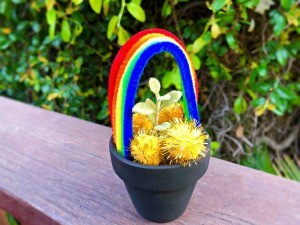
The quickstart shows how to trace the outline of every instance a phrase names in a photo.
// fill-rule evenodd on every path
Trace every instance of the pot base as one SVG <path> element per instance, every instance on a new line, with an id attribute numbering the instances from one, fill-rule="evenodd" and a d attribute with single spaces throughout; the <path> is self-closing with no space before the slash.
<path id="1" fill-rule="evenodd" d="M 174 220 L 181 216 L 186 209 L 196 184 L 189 185 L 179 190 L 169 191 L 156 191 L 158 192 L 152 191 L 144 190 L 136 188 L 131 185 L 125 183 L 125 185 L 132 201 L 136 209 L 141 216 L 150 221 L 160 223 L 169 222 Z"/>

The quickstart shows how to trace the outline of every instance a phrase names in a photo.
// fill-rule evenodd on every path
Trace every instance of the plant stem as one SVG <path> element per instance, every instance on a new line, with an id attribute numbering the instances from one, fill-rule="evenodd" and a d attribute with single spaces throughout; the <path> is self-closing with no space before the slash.
<path id="1" fill-rule="evenodd" d="M 161 105 L 161 101 L 157 101 L 156 113 L 155 118 L 155 126 L 157 126 L 158 125 L 159 113 Z"/>
<path id="2" fill-rule="evenodd" d="M 118 15 L 117 28 L 121 27 L 120 26 L 121 21 L 124 11 L 126 4 L 125 0 L 122 0 L 121 7 L 120 11 Z"/>

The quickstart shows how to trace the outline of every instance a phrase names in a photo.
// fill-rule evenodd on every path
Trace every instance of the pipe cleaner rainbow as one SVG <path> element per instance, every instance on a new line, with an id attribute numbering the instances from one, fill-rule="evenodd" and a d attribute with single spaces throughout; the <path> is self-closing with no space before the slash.
<path id="1" fill-rule="evenodd" d="M 200 123 L 200 118 L 197 107 L 198 89 L 198 84 L 196 75 L 193 64 L 184 45 L 176 36 L 169 32 L 161 29 L 149 29 L 142 31 L 131 37 L 119 51 L 113 62 L 110 72 L 108 94 L 110 117 L 112 128 L 114 141 L 118 152 L 128 159 L 130 158 L 130 142 L 133 136 L 132 125 L 132 112 L 140 78 L 148 62 L 153 56 L 162 52 L 167 52 L 173 55 L 179 67 L 181 76 L 181 83 L 183 87 L 183 99 L 185 115 L 187 120 L 193 119 Z"/>

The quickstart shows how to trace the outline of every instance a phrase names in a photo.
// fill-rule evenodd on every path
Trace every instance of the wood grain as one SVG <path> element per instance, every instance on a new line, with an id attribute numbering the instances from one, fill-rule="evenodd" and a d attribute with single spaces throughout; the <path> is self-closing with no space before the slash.
<path id="1" fill-rule="evenodd" d="M 132 205 L 123 183 L 115 174 L 112 168 L 109 156 L 108 143 L 111 133 L 111 129 L 100 125 L 34 107 L 5 98 L 0 96 L 0 208 L 10 212 L 24 224 L 36 225 L 45 224 L 74 224 L 78 225 L 109 224 L 151 224 L 139 216 Z M 217 159 L 212 158 L 207 172 L 197 185 L 187 210 L 180 218 L 170 224 L 296 224 L 300 224 L 300 184 L 258 171 Z"/>

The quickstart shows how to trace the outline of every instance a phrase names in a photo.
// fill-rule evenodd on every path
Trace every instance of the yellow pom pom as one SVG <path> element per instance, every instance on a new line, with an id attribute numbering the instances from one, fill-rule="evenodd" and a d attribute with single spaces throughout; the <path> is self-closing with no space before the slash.
<path id="1" fill-rule="evenodd" d="M 204 134 L 203 128 L 200 126 L 197 127 L 194 121 L 186 122 L 180 119 L 174 119 L 171 123 L 171 127 L 165 131 L 163 135 L 161 148 L 163 153 L 170 164 L 174 164 L 189 165 L 192 161 L 196 161 L 200 158 L 205 156 L 206 150 L 206 141 L 209 137 L 205 132 Z"/>
<path id="2" fill-rule="evenodd" d="M 133 115 L 133 132 L 136 133 L 141 130 L 148 131 L 154 129 L 154 125 L 153 124 L 147 116 L 142 114 L 136 114 L 138 113 L 134 114 Z"/>
<path id="3" fill-rule="evenodd" d="M 162 153 L 160 149 L 160 140 L 156 133 L 152 132 L 147 134 L 145 131 L 140 131 L 134 137 L 131 142 L 130 149 L 131 147 L 131 154 L 135 161 L 146 165 L 159 165 L 163 159 L 163 157 Z"/>
<path id="4" fill-rule="evenodd" d="M 184 113 L 184 112 L 180 104 L 175 104 L 171 105 L 162 109 L 159 114 L 159 118 L 158 123 L 159 124 L 166 122 L 171 122 L 174 118 L 183 119 Z"/>

